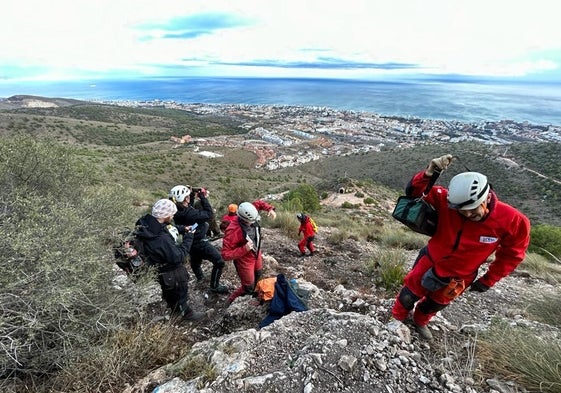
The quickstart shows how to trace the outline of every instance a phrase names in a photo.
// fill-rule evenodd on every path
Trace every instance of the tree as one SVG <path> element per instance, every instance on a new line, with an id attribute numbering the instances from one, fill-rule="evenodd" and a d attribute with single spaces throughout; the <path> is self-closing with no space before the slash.
<path id="1" fill-rule="evenodd" d="M 299 210 L 308 212 L 312 213 L 317 211 L 321 209 L 319 197 L 317 192 L 315 188 L 308 184 L 301 184 L 296 188 L 288 193 L 283 199 L 283 204 L 288 210 L 295 211 Z"/>

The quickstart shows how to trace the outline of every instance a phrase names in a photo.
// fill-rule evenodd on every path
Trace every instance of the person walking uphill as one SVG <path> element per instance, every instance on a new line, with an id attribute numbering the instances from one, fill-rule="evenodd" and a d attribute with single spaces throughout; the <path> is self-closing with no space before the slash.
<path id="1" fill-rule="evenodd" d="M 427 326 L 430 320 L 468 287 L 470 291 L 484 292 L 508 275 L 522 262 L 529 244 L 530 223 L 528 218 L 512 206 L 500 201 L 490 185 L 486 176 L 477 172 L 463 172 L 452 178 L 447 189 L 440 186 L 433 186 L 425 199 L 438 211 L 438 222 L 436 232 L 420 252 L 411 271 L 404 277 L 404 284 L 396 298 L 392 311 L 394 318 L 401 321 L 405 320 L 413 309 L 413 322 L 422 338 L 432 339 L 432 334 Z M 406 188 L 406 195 L 411 196 L 421 196 L 434 172 L 445 170 L 451 163 L 453 157 L 448 154 L 431 160 L 427 168 L 414 175 Z M 489 264 L 485 273 L 478 278 L 479 269 L 494 252 L 494 260 Z"/>
<path id="2" fill-rule="evenodd" d="M 237 213 L 238 217 L 237 220 L 232 220 L 226 229 L 223 239 L 223 245 L 221 253 L 224 260 L 233 260 L 233 262 L 240 280 L 241 284 L 228 298 L 228 304 L 232 303 L 238 296 L 253 294 L 256 283 L 261 276 L 263 265 L 262 255 L 260 250 L 261 240 L 261 227 L 258 225 L 259 215 L 257 208 L 251 203 L 244 202 L 239 205 Z"/>
<path id="3" fill-rule="evenodd" d="M 213 265 L 210 280 L 210 291 L 217 293 L 227 293 L 229 288 L 219 283 L 225 264 L 220 253 L 209 241 L 207 237 L 208 222 L 214 215 L 212 207 L 206 196 L 206 189 L 201 189 L 193 193 L 189 187 L 182 185 L 177 185 L 170 190 L 169 197 L 177 207 L 177 211 L 174 216 L 174 222 L 179 225 L 192 226 L 190 225 L 198 224 L 195 232 L 192 246 L 189 254 L 191 268 L 197 279 L 200 283 L 204 278 L 204 274 L 201 266 L 203 259 L 209 260 Z M 193 207 L 195 199 L 198 196 L 202 208 L 200 210 Z"/>
<path id="4" fill-rule="evenodd" d="M 188 297 L 188 282 L 189 276 L 184 264 L 193 240 L 193 234 L 188 231 L 189 227 L 176 227 L 170 224 L 177 209 L 174 203 L 167 199 L 160 199 L 153 206 L 151 214 L 146 214 L 136 222 L 136 236 L 143 244 L 144 252 L 149 264 L 156 267 L 158 274 L 158 280 L 162 290 L 162 297 L 172 311 L 172 315 L 176 315 L 188 320 L 199 320 L 207 314 L 201 312 L 193 311 L 187 303 Z M 183 236 L 182 244 L 177 245 L 175 238 L 182 232 Z"/>
<path id="5" fill-rule="evenodd" d="M 310 252 L 310 256 L 313 256 L 315 252 L 315 248 L 313 242 L 315 238 L 315 234 L 316 232 L 309 216 L 308 216 L 303 213 L 298 213 L 296 216 L 300 223 L 298 235 L 303 234 L 303 238 L 299 241 L 298 246 L 299 251 L 301 256 L 306 256 L 306 247 Z"/>

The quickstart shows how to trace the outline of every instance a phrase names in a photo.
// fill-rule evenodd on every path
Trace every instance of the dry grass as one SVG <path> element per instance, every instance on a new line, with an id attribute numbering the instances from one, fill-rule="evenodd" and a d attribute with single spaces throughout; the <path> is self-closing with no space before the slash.
<path id="1" fill-rule="evenodd" d="M 69 360 L 68 366 L 62 369 L 53 382 L 52 391 L 63 392 L 121 392 L 127 384 L 133 383 L 146 375 L 147 371 L 174 361 L 187 351 L 190 347 L 185 342 L 181 331 L 171 324 L 149 323 L 145 321 L 139 321 L 134 326 L 116 332 L 84 359 Z"/>
<path id="2" fill-rule="evenodd" d="M 561 393 L 561 341 L 557 338 L 542 339 L 533 332 L 520 326 L 511 326 L 504 323 L 494 323 L 481 337 L 479 348 L 477 355 L 482 364 L 481 369 L 485 371 L 486 377 L 493 377 L 498 374 L 509 380 L 516 381 L 533 392 L 556 393 Z"/>
<path id="3" fill-rule="evenodd" d="M 553 285 L 559 284 L 561 281 L 561 265 L 552 262 L 546 257 L 536 253 L 528 253 L 522 264 L 520 266 L 524 269 L 529 271 L 532 275 L 536 277 L 544 280 Z"/>

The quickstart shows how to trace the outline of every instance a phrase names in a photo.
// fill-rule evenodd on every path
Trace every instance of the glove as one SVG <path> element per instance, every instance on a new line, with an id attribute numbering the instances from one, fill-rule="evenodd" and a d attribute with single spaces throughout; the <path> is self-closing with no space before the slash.
<path id="1" fill-rule="evenodd" d="M 472 283 L 469 290 L 471 291 L 480 292 L 486 292 L 490 287 L 484 284 L 478 279 Z"/>
<path id="2" fill-rule="evenodd" d="M 208 195 L 208 190 L 204 188 L 201 188 L 199 192 L 199 197 L 201 197 L 201 196 L 206 198 Z"/>
<path id="3" fill-rule="evenodd" d="M 452 161 L 453 157 L 451 154 L 447 154 L 437 158 L 435 158 L 431 160 L 427 169 L 424 173 L 428 176 L 432 176 L 435 170 L 441 171 L 446 170 Z"/>
<path id="4" fill-rule="evenodd" d="M 267 216 L 273 220 L 277 219 L 276 218 L 276 213 L 274 209 L 273 209 L 268 212 Z"/>

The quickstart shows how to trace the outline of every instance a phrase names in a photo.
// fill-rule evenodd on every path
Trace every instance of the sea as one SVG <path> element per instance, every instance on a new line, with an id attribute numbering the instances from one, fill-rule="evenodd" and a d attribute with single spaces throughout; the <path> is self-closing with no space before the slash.
<path id="1" fill-rule="evenodd" d="M 561 125 L 561 83 L 527 83 L 496 81 L 443 81 L 439 80 L 367 81 L 332 79 L 268 78 L 191 77 L 187 78 L 147 78 L 135 80 L 96 80 L 16 83 L 0 82 L 0 99 L 20 94 L 97 101 L 173 101 L 181 103 L 234 104 L 324 107 L 333 109 L 375 113 L 379 115 L 472 122 L 510 120 L 540 125 Z"/>

